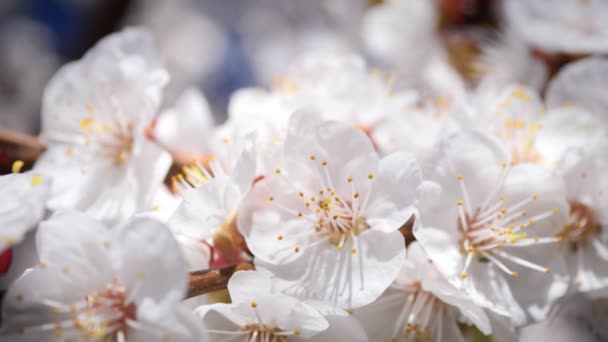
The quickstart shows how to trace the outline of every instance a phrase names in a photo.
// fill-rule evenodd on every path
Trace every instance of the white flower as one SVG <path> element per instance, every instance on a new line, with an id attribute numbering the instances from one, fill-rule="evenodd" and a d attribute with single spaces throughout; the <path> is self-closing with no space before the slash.
<path id="1" fill-rule="evenodd" d="M 48 143 L 48 149 L 41 157 L 34 168 L 38 171 L 52 176 L 52 190 L 49 206 L 52 210 L 65 209 L 75 209 L 86 212 L 109 223 L 115 223 L 124 220 L 141 208 L 149 208 L 152 197 L 160 186 L 171 162 L 170 156 L 145 138 L 144 128 L 150 122 L 161 101 L 161 90 L 169 77 L 159 64 L 151 36 L 147 32 L 134 29 L 127 29 L 102 40 L 80 60 L 69 64 L 60 69 L 48 85 L 44 94 L 42 136 Z"/>
<path id="2" fill-rule="evenodd" d="M 292 63 L 284 75 L 277 77 L 270 91 L 255 88 L 241 90 L 234 94 L 229 105 L 229 120 L 227 125 L 243 132 L 241 136 L 254 130 L 258 130 L 259 144 L 266 146 L 284 140 L 289 119 L 293 113 L 302 110 L 315 110 L 326 120 L 342 121 L 359 126 L 365 133 L 370 133 L 383 119 L 392 114 L 399 113 L 417 99 L 415 92 L 407 90 L 393 91 L 390 79 L 386 79 L 377 72 L 369 71 L 361 56 L 315 51 L 301 56 Z"/>
<path id="3" fill-rule="evenodd" d="M 199 341 L 204 337 L 194 317 L 177 309 L 177 304 L 185 292 L 187 279 L 186 266 L 175 242 L 165 226 L 152 220 L 141 219 L 132 221 L 118 231 L 109 229 L 99 222 L 83 214 L 66 212 L 54 215 L 51 219 L 41 224 L 38 233 L 38 248 L 40 264 L 24 273 L 10 288 L 5 296 L 3 306 L 4 320 L 1 335 L 12 341 L 129 341 Z"/>
<path id="4" fill-rule="evenodd" d="M 557 169 L 563 176 L 566 183 L 567 197 L 570 208 L 568 221 L 562 228 L 559 234 L 564 240 L 562 251 L 566 256 L 573 280 L 579 291 L 589 292 L 608 288 L 608 230 L 608 182 L 605 177 L 607 170 L 606 165 L 601 163 L 599 156 L 604 156 L 608 153 L 606 150 L 598 155 L 578 150 L 573 150 L 568 152 Z"/>
<path id="5" fill-rule="evenodd" d="M 451 113 L 450 103 L 443 97 L 439 97 L 436 104 L 422 99 L 418 105 L 412 105 L 388 116 L 376 125 L 369 135 L 376 147 L 383 155 L 399 151 L 411 151 L 422 166 L 434 148 L 443 137 L 461 129 Z"/>
<path id="6" fill-rule="evenodd" d="M 558 342 L 583 341 L 604 341 L 608 339 L 608 316 L 605 309 L 608 305 L 608 300 L 599 298 L 590 298 L 581 294 L 577 294 L 565 298 L 557 304 L 556 310 L 552 313 L 550 318 L 545 321 L 525 327 L 521 331 L 518 341 L 525 342 L 531 342 L 541 340 L 548 340 Z"/>
<path id="7" fill-rule="evenodd" d="M 480 91 L 488 91 L 487 98 L 481 100 L 476 109 L 471 125 L 497 137 L 504 143 L 511 154 L 513 164 L 528 163 L 540 164 L 551 169 L 555 168 L 567 150 L 574 148 L 582 148 L 594 150 L 606 140 L 607 132 L 602 125 L 599 119 L 578 107 L 566 106 L 545 108 L 537 92 L 527 87 L 519 85 L 513 85 L 502 88 L 497 94 L 495 89 L 480 89 Z"/>
<path id="8" fill-rule="evenodd" d="M 0 254 L 12 246 L 20 242 L 28 231 L 37 227 L 45 214 L 46 202 L 49 192 L 50 183 L 48 179 L 44 178 L 39 173 L 30 172 L 22 174 L 13 174 L 0 176 L 0 198 L 2 198 L 0 205 Z"/>
<path id="9" fill-rule="evenodd" d="M 608 26 L 605 19 L 605 14 L 608 9 L 607 3 L 601 0 L 554 0 L 540 2 L 521 0 L 505 1 L 504 6 L 505 13 L 509 24 L 521 34 L 527 41 L 536 46 L 551 52 L 582 53 L 604 53 L 608 51 Z"/>
<path id="10" fill-rule="evenodd" d="M 393 284 L 377 301 L 354 311 L 354 315 L 364 324 L 370 336 L 379 341 L 400 341 L 417 340 L 442 341 L 446 339 L 453 340 L 464 340 L 458 326 L 459 322 L 468 323 L 460 319 L 461 315 L 474 324 L 486 335 L 491 332 L 490 322 L 482 308 L 473 303 L 469 296 L 452 285 L 436 271 L 419 244 L 415 242 L 408 246 L 407 260 L 398 277 Z"/>
<path id="11" fill-rule="evenodd" d="M 283 295 L 273 285 L 273 280 L 268 273 L 260 271 L 241 271 L 233 274 L 227 286 L 233 304 L 213 304 L 199 307 L 195 311 L 209 330 L 210 337 L 214 340 L 231 341 L 286 341 L 308 339 L 327 329 L 329 325 L 328 321 L 314 308 L 294 298 Z"/>
<path id="12" fill-rule="evenodd" d="M 591 57 L 570 63 L 563 67 L 556 76 L 552 79 L 547 88 L 546 100 L 549 107 L 581 107 L 602 121 L 605 127 L 608 127 L 608 101 L 602 91 L 603 86 L 608 79 L 608 59 L 599 57 Z"/>
<path id="13" fill-rule="evenodd" d="M 427 176 L 441 185 L 442 193 L 434 202 L 420 208 L 421 226 L 414 227 L 414 234 L 436 266 L 452 283 L 463 288 L 478 304 L 502 314 L 510 313 L 515 324 L 524 323 L 523 312 L 511 303 L 510 292 L 519 306 L 533 319 L 541 319 L 552 302 L 566 292 L 568 280 L 556 243 L 563 240 L 557 236 L 567 217 L 567 207 L 564 187 L 560 178 L 544 168 L 526 164 L 509 167 L 511 158 L 499 142 L 484 134 L 472 131 L 468 131 L 447 137 L 442 141 L 433 160 L 434 170 Z"/>
<path id="14" fill-rule="evenodd" d="M 535 58 L 530 47 L 515 30 L 508 28 L 498 38 L 496 42 L 492 42 L 482 47 L 483 49 L 478 68 L 482 75 L 481 83 L 480 87 L 486 87 L 490 84 L 494 86 L 507 86 L 513 83 L 518 83 L 526 85 L 538 90 L 542 89 L 547 78 L 548 72 L 547 66 L 540 60 Z"/>
<path id="15" fill-rule="evenodd" d="M 292 117 L 282 157 L 260 182 L 256 183 L 247 198 L 238 218 L 238 228 L 243 234 L 258 266 L 269 268 L 278 278 L 291 282 L 287 294 L 309 299 L 318 299 L 335 306 L 350 308 L 367 304 L 377 298 L 396 277 L 404 261 L 405 250 L 404 239 L 398 230 L 414 213 L 422 182 L 421 172 L 413 156 L 407 153 L 395 153 L 380 160 L 366 136 L 354 127 L 341 123 L 328 121 L 319 122 L 312 113 L 300 113 Z"/>
<path id="16" fill-rule="evenodd" d="M 169 225 L 179 241 L 191 267 L 194 270 L 236 263 L 243 259 L 244 248 L 242 239 L 236 228 L 236 216 L 243 199 L 253 184 L 256 170 L 256 157 L 253 136 L 249 138 L 234 168 L 229 174 L 225 174 L 220 166 L 212 163 L 215 173 L 211 174 L 201 165 L 194 167 L 185 167 L 185 177 L 178 178 L 182 188 L 183 200 L 175 212 L 169 220 Z"/>
<path id="17" fill-rule="evenodd" d="M 210 147 L 211 135 L 213 134 L 214 120 L 207 101 L 202 93 L 195 88 L 189 88 L 181 94 L 176 101 L 174 107 L 164 110 L 155 121 L 152 134 L 157 142 L 167 150 L 176 153 L 183 154 L 183 158 L 189 161 L 210 153 Z"/>

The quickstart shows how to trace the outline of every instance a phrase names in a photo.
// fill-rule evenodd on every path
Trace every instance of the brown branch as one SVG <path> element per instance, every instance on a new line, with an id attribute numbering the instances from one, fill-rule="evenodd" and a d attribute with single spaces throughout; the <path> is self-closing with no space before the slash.
<path id="1" fill-rule="evenodd" d="M 243 262 L 238 264 L 213 270 L 206 270 L 191 272 L 189 276 L 189 286 L 186 298 L 190 298 L 216 291 L 226 289 L 229 279 L 235 272 L 243 270 L 253 270 L 254 268 L 253 264 L 249 262 Z"/>
<path id="2" fill-rule="evenodd" d="M 5 159 L 11 159 L 4 162 L 11 162 L 15 160 L 22 160 L 27 164 L 32 164 L 45 149 L 47 146 L 36 137 L 15 131 L 0 127 L 0 151 L 2 151 Z"/>

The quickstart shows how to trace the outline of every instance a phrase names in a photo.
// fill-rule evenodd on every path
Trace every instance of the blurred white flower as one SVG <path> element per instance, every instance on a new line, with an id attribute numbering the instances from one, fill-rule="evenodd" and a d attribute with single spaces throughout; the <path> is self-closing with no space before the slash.
<path id="1" fill-rule="evenodd" d="M 428 179 L 441 185 L 442 191 L 436 200 L 421 207 L 419 226 L 414 227 L 414 234 L 436 266 L 453 284 L 462 288 L 477 303 L 498 313 L 511 314 L 514 324 L 522 324 L 530 318 L 542 320 L 552 302 L 564 294 L 568 286 L 568 276 L 556 243 L 563 240 L 558 235 L 560 227 L 565 224 L 568 211 L 563 183 L 560 178 L 543 168 L 528 164 L 510 167 L 510 156 L 498 141 L 482 133 L 468 131 L 447 137 L 439 144 L 431 173 L 427 174 Z M 528 284 L 535 284 L 534 292 L 529 290 Z M 518 306 L 525 310 L 525 316 Z"/>
<path id="2" fill-rule="evenodd" d="M 64 66 L 54 77 L 47 86 L 44 97 L 42 138 L 48 142 L 48 148 L 34 166 L 37 171 L 53 178 L 52 191 L 48 206 L 52 209 L 75 209 L 83 211 L 109 223 L 115 223 L 126 219 L 138 210 L 151 207 L 152 197 L 160 186 L 171 163 L 170 155 L 147 139 L 144 130 L 160 105 L 162 89 L 168 78 L 166 71 L 160 66 L 152 38 L 147 32 L 137 29 L 128 29 L 103 39 L 80 60 Z"/>
<path id="3" fill-rule="evenodd" d="M 135 1 L 130 11 L 129 23 L 144 27 L 153 33 L 161 56 L 171 77 L 164 95 L 164 100 L 172 102 L 182 93 L 192 86 L 199 86 L 208 83 L 221 68 L 224 62 L 228 48 L 228 41 L 227 32 L 212 18 L 203 11 L 200 1 L 188 0 L 161 1 L 155 0 L 141 0 Z"/>
<path id="4" fill-rule="evenodd" d="M 449 64 L 443 48 L 439 39 L 437 6 L 436 1 L 424 1 L 390 0 L 369 9 L 363 18 L 361 28 L 361 36 L 367 51 L 373 59 L 396 73 L 397 78 L 409 85 L 423 88 L 433 94 L 442 95 L 458 96 L 464 89 L 464 84 L 456 72 Z"/>
<path id="5" fill-rule="evenodd" d="M 187 275 L 185 263 L 173 238 L 165 226 L 155 221 L 144 219 L 135 220 L 117 230 L 113 230 L 84 214 L 67 212 L 55 215 L 40 225 L 37 246 L 40 259 L 39 265 L 25 272 L 9 289 L 3 303 L 4 321 L 0 335 L 13 341 L 49 341 L 53 340 L 78 341 L 84 340 L 101 341 L 109 339 L 119 341 L 184 341 L 201 340 L 205 335 L 191 314 L 177 308 L 177 304 L 185 292 Z"/>
<path id="6" fill-rule="evenodd" d="M 393 91 L 390 79 L 384 77 L 379 73 L 368 69 L 363 59 L 357 55 L 328 53 L 321 51 L 314 51 L 301 56 L 293 62 L 283 75 L 276 77 L 272 88 L 268 91 L 258 88 L 242 89 L 235 93 L 231 99 L 229 109 L 229 121 L 223 126 L 230 131 L 239 132 L 240 136 L 252 131 L 257 131 L 260 150 L 264 150 L 274 143 L 284 141 L 287 128 L 287 123 L 294 112 L 304 109 L 317 111 L 326 120 L 343 121 L 357 126 L 367 134 L 371 135 L 376 127 L 391 115 L 398 115 L 414 104 L 418 98 L 416 92 L 409 90 Z"/>
<path id="7" fill-rule="evenodd" d="M 369 336 L 373 336 L 375 340 L 390 341 L 401 341 L 418 340 L 441 341 L 448 339 L 456 341 L 463 341 L 463 337 L 457 324 L 472 322 L 486 335 L 491 332 L 490 322 L 482 308 L 473 303 L 469 296 L 452 285 L 435 270 L 433 265 L 428 259 L 422 248 L 416 241 L 408 246 L 407 261 L 392 286 L 375 302 L 354 311 L 354 315 L 363 323 L 368 332 Z"/>
<path id="8" fill-rule="evenodd" d="M 496 41 L 482 46 L 483 52 L 478 62 L 478 68 L 482 75 L 480 82 L 482 87 L 487 87 L 491 85 L 495 87 L 505 87 L 511 84 L 516 83 L 525 85 L 537 90 L 541 90 L 548 76 L 547 66 L 540 60 L 534 57 L 532 49 L 515 30 L 507 28 Z"/>
<path id="9" fill-rule="evenodd" d="M 608 314 L 605 309 L 608 305 L 607 299 L 591 298 L 579 294 L 567 297 L 561 301 L 556 307 L 550 318 L 545 321 L 525 327 L 521 330 L 519 342 L 531 342 L 540 340 L 550 340 L 556 342 L 564 342 L 574 341 L 594 342 L 608 340 Z"/>
<path id="10" fill-rule="evenodd" d="M 605 14 L 608 9 L 608 3 L 601 0 L 553 0 L 540 2 L 536 1 L 514 0 L 514 1 L 503 1 L 506 18 L 511 26 L 530 43 L 549 52 L 584 53 L 603 53 L 608 52 L 608 23 L 605 19 Z"/>
<path id="11" fill-rule="evenodd" d="M 569 151 L 558 166 L 558 171 L 563 175 L 567 188 L 567 197 L 570 208 L 570 214 L 567 222 L 559 233 L 565 239 L 561 250 L 565 253 L 574 283 L 579 291 L 587 292 L 608 289 L 608 231 L 604 228 L 608 226 L 608 181 L 604 178 L 607 171 L 606 165 L 601 163 L 596 154 L 579 150 Z M 608 155 L 608 151 L 604 150 L 602 155 Z"/>
<path id="12" fill-rule="evenodd" d="M 569 64 L 563 67 L 548 85 L 546 96 L 547 105 L 550 107 L 578 107 L 582 108 L 600 120 L 606 129 L 608 129 L 608 101 L 602 91 L 608 81 L 608 59 L 600 57 L 590 57 Z"/>
<path id="13" fill-rule="evenodd" d="M 347 308 L 359 307 L 376 299 L 395 278 L 405 259 L 405 244 L 399 229 L 413 215 L 422 187 L 421 172 L 413 156 L 404 152 L 393 154 L 380 160 L 366 136 L 355 128 L 346 124 L 328 121 L 321 122 L 311 113 L 303 112 L 292 117 L 280 160 L 264 175 L 264 179 L 255 184 L 239 214 L 238 227 L 245 237 L 258 266 L 270 269 L 276 276 L 291 283 L 285 293 L 304 298 L 322 300 L 332 305 Z"/>
<path id="14" fill-rule="evenodd" d="M 7 249 L 21 241 L 28 231 L 36 228 L 45 215 L 46 203 L 49 193 L 50 183 L 48 179 L 43 178 L 40 174 L 32 172 L 20 174 L 13 174 L 0 176 L 0 198 L 3 199 L 0 205 L 0 227 L 2 227 L 0 233 L 0 255 Z"/>

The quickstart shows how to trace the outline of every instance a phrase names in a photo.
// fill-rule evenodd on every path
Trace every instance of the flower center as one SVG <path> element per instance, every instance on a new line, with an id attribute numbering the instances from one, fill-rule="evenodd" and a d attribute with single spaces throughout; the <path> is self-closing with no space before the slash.
<path id="1" fill-rule="evenodd" d="M 93 117 L 87 117 L 79 122 L 80 131 L 85 135 L 85 140 L 84 144 L 87 148 L 93 146 L 100 155 L 105 158 L 112 161 L 114 165 L 119 166 L 128 161 L 132 154 L 134 143 L 134 134 L 135 129 L 133 120 L 130 119 L 126 120 L 115 118 L 111 125 L 101 122 L 96 121 Z M 92 107 L 88 111 L 93 112 Z"/>
<path id="2" fill-rule="evenodd" d="M 239 336 L 244 337 L 244 341 L 257 342 L 282 342 L 287 341 L 288 336 L 301 336 L 301 330 L 296 328 L 292 331 L 284 331 L 270 324 L 265 324 L 265 320 L 263 319 L 257 302 L 255 301 L 250 302 L 250 307 L 253 311 L 256 317 L 255 322 L 242 326 L 240 331 L 212 330 L 208 330 L 209 333 L 214 334 L 230 336 L 235 337 Z"/>
<path id="3" fill-rule="evenodd" d="M 571 243 L 573 248 L 576 248 L 576 244 L 586 241 L 589 238 L 598 234 L 601 230 L 601 226 L 598 221 L 597 221 L 592 209 L 581 203 L 573 200 L 570 204 L 570 214 L 569 221 L 559 234 L 565 240 Z"/>
<path id="4" fill-rule="evenodd" d="M 192 162 L 191 164 L 183 165 L 180 172 L 177 170 L 171 178 L 171 190 L 175 193 L 181 194 L 182 196 L 185 191 L 192 188 L 196 188 L 205 184 L 216 176 L 225 174 L 220 164 L 215 159 L 213 155 L 206 155 L 201 158 Z"/>
<path id="5" fill-rule="evenodd" d="M 423 290 L 419 282 L 405 287 L 397 285 L 392 285 L 400 291 L 395 294 L 388 296 L 384 299 L 392 301 L 395 300 L 395 296 L 406 296 L 406 301 L 396 319 L 391 340 L 395 342 L 400 340 L 405 341 L 415 340 L 416 341 L 433 341 L 433 324 L 436 318 L 443 314 L 445 307 L 442 301 L 438 300 L 432 293 Z"/>
<path id="6" fill-rule="evenodd" d="M 541 124 L 530 122 L 525 118 L 523 119 L 510 117 L 503 120 L 504 125 L 501 129 L 499 133 L 502 137 L 505 143 L 510 147 L 512 158 L 511 163 L 514 165 L 524 163 L 538 163 L 542 157 L 534 147 L 534 142 L 537 132 L 543 128 Z M 524 105 L 530 101 L 530 97 L 526 90 L 518 87 L 514 89 L 511 95 L 504 101 L 500 105 L 497 115 L 499 116 L 503 115 L 503 109 L 514 110 L 510 107 L 518 106 L 522 102 Z M 526 108 L 521 109 L 525 114 Z M 545 115 L 542 111 L 539 115 Z"/>
<path id="7" fill-rule="evenodd" d="M 505 199 L 503 195 L 498 196 L 498 200 L 493 199 L 496 193 L 492 191 L 483 204 L 474 209 L 472 204 L 462 174 L 457 177 L 464 198 L 457 201 L 459 216 L 456 220 L 457 229 L 460 234 L 460 240 L 461 252 L 466 255 L 463 269 L 460 275 L 463 279 L 467 277 L 467 270 L 474 256 L 481 262 L 492 262 L 505 272 L 517 278 L 517 272 L 512 271 L 500 260 L 507 260 L 512 263 L 542 272 L 549 272 L 548 268 L 538 265 L 507 252 L 501 247 L 517 247 L 528 248 L 534 244 L 562 242 L 562 237 L 529 237 L 528 233 L 535 223 L 547 219 L 558 212 L 557 208 L 534 214 L 530 214 L 525 210 L 528 204 L 538 200 L 538 195 L 533 195 L 509 206 L 504 205 Z M 497 192 L 502 187 L 503 175 L 496 190 Z"/>
<path id="8" fill-rule="evenodd" d="M 28 327 L 20 327 L 18 331 L 20 335 L 28 334 L 28 331 L 52 329 L 57 339 L 62 340 L 69 336 L 80 335 L 84 341 L 104 341 L 108 340 L 117 341 L 124 340 L 127 335 L 128 328 L 135 323 L 137 309 L 135 304 L 127 298 L 126 290 L 119 280 L 115 280 L 102 291 L 95 291 L 86 296 L 85 299 L 69 304 L 59 303 L 53 300 L 42 300 L 50 308 L 50 312 L 54 315 L 52 325 L 48 325 Z M 65 268 L 63 272 L 69 272 L 69 268 Z M 23 301 L 22 295 L 17 299 Z"/>

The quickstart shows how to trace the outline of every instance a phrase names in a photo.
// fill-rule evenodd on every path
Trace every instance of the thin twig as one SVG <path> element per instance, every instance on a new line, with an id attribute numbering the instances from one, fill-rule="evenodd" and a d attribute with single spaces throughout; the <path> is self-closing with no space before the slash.
<path id="1" fill-rule="evenodd" d="M 0 171 L 5 172 L 15 160 L 20 160 L 24 161 L 26 165 L 26 169 L 28 169 L 45 149 L 46 145 L 37 138 L 33 136 L 15 131 L 0 127 Z"/>
<path id="2" fill-rule="evenodd" d="M 253 264 L 249 262 L 243 262 L 238 264 L 213 270 L 206 270 L 191 272 L 189 276 L 189 286 L 186 298 L 190 298 L 227 288 L 228 281 L 235 272 L 243 270 L 253 270 L 254 268 Z"/>

